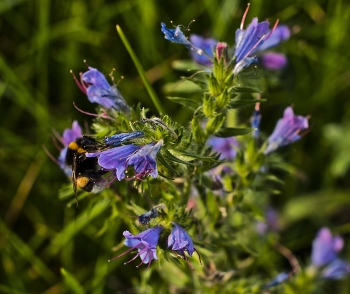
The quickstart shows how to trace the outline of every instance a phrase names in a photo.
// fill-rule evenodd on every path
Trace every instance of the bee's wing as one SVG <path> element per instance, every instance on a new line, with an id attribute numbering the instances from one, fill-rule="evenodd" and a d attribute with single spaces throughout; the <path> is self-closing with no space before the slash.
<path id="1" fill-rule="evenodd" d="M 74 155 L 73 159 L 72 170 L 72 174 L 73 188 L 76 201 L 77 206 L 78 206 L 77 189 L 76 171 L 76 155 Z"/>

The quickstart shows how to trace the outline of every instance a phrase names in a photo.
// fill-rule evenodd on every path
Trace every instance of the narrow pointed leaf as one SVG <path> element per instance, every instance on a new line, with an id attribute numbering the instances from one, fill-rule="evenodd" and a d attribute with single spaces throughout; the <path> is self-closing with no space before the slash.
<path id="1" fill-rule="evenodd" d="M 228 108 L 235 109 L 252 105 L 254 105 L 259 102 L 264 102 L 267 100 L 265 99 L 232 99 L 229 104 Z"/>
<path id="2" fill-rule="evenodd" d="M 165 111 L 162 106 L 159 99 L 154 90 L 150 84 L 146 76 L 146 74 L 141 64 L 131 46 L 119 25 L 116 26 L 117 31 L 123 42 L 135 65 L 142 80 L 159 114 L 165 114 Z"/>
<path id="3" fill-rule="evenodd" d="M 197 101 L 195 101 L 189 98 L 176 97 L 172 97 L 168 96 L 167 98 L 172 101 L 176 103 L 180 104 L 194 111 L 195 110 L 202 105 Z"/>
<path id="4" fill-rule="evenodd" d="M 67 271 L 63 268 L 60 269 L 60 270 L 63 277 L 64 277 L 64 281 L 67 287 L 70 291 L 68 292 L 72 293 L 79 294 L 84 294 L 85 292 L 81 285 L 80 284 L 72 274 Z"/>

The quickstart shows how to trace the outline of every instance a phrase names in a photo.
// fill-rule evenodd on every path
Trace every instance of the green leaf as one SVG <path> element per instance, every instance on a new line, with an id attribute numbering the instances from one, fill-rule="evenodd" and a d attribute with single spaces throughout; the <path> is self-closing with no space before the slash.
<path id="1" fill-rule="evenodd" d="M 198 101 L 194 101 L 194 100 L 189 98 L 175 97 L 168 96 L 167 98 L 172 101 L 176 103 L 180 104 L 194 111 L 195 110 L 201 105 Z"/>
<path id="2" fill-rule="evenodd" d="M 229 104 L 228 108 L 234 109 L 248 106 L 253 105 L 259 102 L 264 102 L 267 100 L 265 99 L 232 99 Z"/>
<path id="3" fill-rule="evenodd" d="M 198 65 L 191 60 L 189 59 L 187 60 L 174 60 L 171 64 L 172 67 L 177 70 L 186 71 L 193 70 L 198 71 Z"/>
<path id="4" fill-rule="evenodd" d="M 162 164 L 163 165 L 173 173 L 179 175 L 179 173 L 171 166 L 170 166 L 164 158 L 162 154 L 160 153 L 159 152 L 157 158 Z"/>
<path id="5" fill-rule="evenodd" d="M 0 219 L 0 232 L 4 234 L 0 238 L 7 238 L 7 240 L 19 254 L 21 257 L 23 259 L 30 263 L 35 270 L 46 282 L 51 283 L 56 279 L 55 275 L 46 264 L 43 260 L 39 258 L 29 245 L 25 242 L 13 231 L 11 231 Z"/>
<path id="6" fill-rule="evenodd" d="M 237 85 L 230 88 L 230 91 L 237 93 L 259 93 L 263 92 L 257 87 L 243 86 L 237 86 Z"/>
<path id="7" fill-rule="evenodd" d="M 168 158 L 169 160 L 179 163 L 187 165 L 195 165 L 197 164 L 193 163 L 186 161 L 182 160 L 175 156 L 167 150 L 168 149 L 163 148 L 164 156 Z"/>
<path id="8" fill-rule="evenodd" d="M 146 76 L 146 74 L 141 64 L 131 46 L 119 25 L 116 26 L 117 31 L 123 42 L 135 65 L 142 80 L 154 104 L 157 110 L 160 114 L 164 114 L 166 113 L 162 106 L 158 97 L 154 90 L 150 84 Z"/>
<path id="9" fill-rule="evenodd" d="M 67 271 L 63 268 L 60 269 L 60 270 L 63 277 L 64 277 L 64 281 L 66 285 L 69 289 L 71 291 L 69 291 L 70 293 L 83 294 L 85 293 L 85 291 L 80 284 L 72 274 Z"/>
<path id="10" fill-rule="evenodd" d="M 178 152 L 185 156 L 206 161 L 213 161 L 218 160 L 214 157 L 210 156 L 205 156 L 189 152 L 185 151 L 181 151 L 179 150 Z"/>
<path id="11" fill-rule="evenodd" d="M 239 136 L 248 134 L 255 130 L 254 128 L 225 128 L 223 129 L 222 129 L 218 132 L 214 134 L 215 136 L 225 138 L 235 136 Z"/>

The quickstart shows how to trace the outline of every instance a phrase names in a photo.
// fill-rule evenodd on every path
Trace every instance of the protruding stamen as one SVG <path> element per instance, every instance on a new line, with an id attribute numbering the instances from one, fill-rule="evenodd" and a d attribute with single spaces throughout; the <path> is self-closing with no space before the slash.
<path id="1" fill-rule="evenodd" d="M 96 114 L 84 111 L 77 107 L 74 101 L 73 100 L 73 104 L 76 109 L 80 112 L 84 114 L 96 117 L 103 117 L 101 118 L 113 120 L 115 121 L 116 120 L 108 116 L 106 112 L 104 112 L 100 114 Z"/>
<path id="2" fill-rule="evenodd" d="M 269 33 L 266 37 L 266 38 L 263 39 L 266 40 L 269 38 L 276 28 L 279 22 L 279 19 L 277 19 L 273 27 Z"/>
<path id="3" fill-rule="evenodd" d="M 123 256 L 126 254 L 127 254 L 132 251 L 138 248 L 136 247 L 138 246 L 142 243 L 140 241 L 140 243 L 133 247 L 123 253 L 118 255 L 118 256 L 112 258 L 108 261 L 111 262 L 113 260 Z"/>
<path id="4" fill-rule="evenodd" d="M 73 71 L 74 70 L 70 70 L 70 72 L 72 75 L 79 89 L 85 94 L 87 94 L 85 85 L 80 81 L 78 79 L 75 75 Z"/>
<path id="5" fill-rule="evenodd" d="M 111 79 L 111 80 L 114 84 L 114 78 L 113 73 L 115 72 L 115 68 L 112 68 L 112 70 L 109 75 Z"/>
<path id="6" fill-rule="evenodd" d="M 83 61 L 86 65 L 89 69 L 89 66 L 86 59 L 83 60 Z"/>
<path id="7" fill-rule="evenodd" d="M 245 20 L 246 17 L 250 7 L 250 2 L 249 4 L 248 2 L 247 7 L 242 18 L 241 25 L 240 24 L 240 29 L 244 29 L 243 28 Z"/>
<path id="8" fill-rule="evenodd" d="M 187 27 L 186 30 L 189 31 L 190 31 L 190 26 L 194 21 L 195 23 L 195 19 L 194 19 L 191 21 L 190 22 Z"/>
<path id="9" fill-rule="evenodd" d="M 54 162 L 59 165 L 60 165 L 59 161 L 48 151 L 45 145 L 42 145 L 42 147 L 47 156 Z"/>

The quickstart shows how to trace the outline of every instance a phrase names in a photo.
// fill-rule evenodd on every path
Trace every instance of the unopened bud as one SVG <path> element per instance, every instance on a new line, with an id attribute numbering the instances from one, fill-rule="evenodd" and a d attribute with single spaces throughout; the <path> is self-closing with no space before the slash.
<path id="1" fill-rule="evenodd" d="M 206 129 L 208 133 L 209 134 L 213 134 L 217 132 L 221 127 L 223 124 L 225 120 L 225 118 L 224 114 L 220 114 L 210 119 L 207 124 Z"/>
<path id="2" fill-rule="evenodd" d="M 218 111 L 219 111 L 225 108 L 229 104 L 230 100 L 230 96 L 227 90 L 227 88 L 225 88 L 225 89 L 219 97 L 217 97 L 216 102 L 216 106 Z"/>
<path id="3" fill-rule="evenodd" d="M 214 76 L 215 75 L 211 75 L 208 79 L 209 79 L 209 91 L 212 96 L 216 97 L 220 95 L 221 93 L 220 85 L 219 84 L 217 80 Z"/>
<path id="4" fill-rule="evenodd" d="M 204 95 L 203 104 L 203 113 L 208 117 L 212 117 L 214 114 L 215 106 L 215 102 L 214 97 L 213 97 L 210 95 Z"/>
<path id="5" fill-rule="evenodd" d="M 194 140 L 199 144 L 204 144 L 206 140 L 206 137 L 204 132 L 198 121 L 197 117 L 194 117 L 191 122 L 192 126 Z"/>

